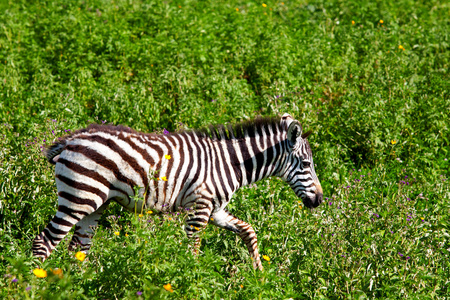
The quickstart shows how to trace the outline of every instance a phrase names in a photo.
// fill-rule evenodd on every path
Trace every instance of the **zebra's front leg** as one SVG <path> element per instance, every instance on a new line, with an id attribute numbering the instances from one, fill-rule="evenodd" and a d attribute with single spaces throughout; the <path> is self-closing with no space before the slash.
<path id="1" fill-rule="evenodd" d="M 209 221 L 212 209 L 212 202 L 208 200 L 198 200 L 193 207 L 189 208 L 188 215 L 186 220 L 185 231 L 188 237 L 189 238 L 194 239 L 194 244 L 193 251 L 194 255 L 198 254 L 201 244 L 199 234 L 207 225 Z"/>
<path id="2" fill-rule="evenodd" d="M 240 220 L 232 215 L 226 210 L 222 210 L 217 212 L 216 212 L 211 215 L 211 222 L 217 226 L 234 232 L 244 241 L 247 246 L 250 255 L 253 261 L 253 267 L 256 269 L 263 270 L 262 264 L 260 259 L 258 250 L 256 233 L 250 224 Z"/>
<path id="3" fill-rule="evenodd" d="M 94 212 L 80 220 L 75 226 L 75 231 L 72 238 L 71 242 L 69 243 L 68 250 L 70 251 L 74 251 L 78 249 L 83 252 L 87 254 L 91 246 L 92 239 L 94 231 L 98 224 L 98 222 L 102 214 L 109 205 L 110 201 L 109 200 L 103 204 Z"/>

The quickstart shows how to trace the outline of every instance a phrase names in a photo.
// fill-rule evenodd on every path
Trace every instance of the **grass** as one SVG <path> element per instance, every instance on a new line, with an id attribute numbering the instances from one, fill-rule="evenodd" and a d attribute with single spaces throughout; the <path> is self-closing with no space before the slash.
<path id="1" fill-rule="evenodd" d="M 0 210 L 0 297 L 5 299 L 44 298 L 76 299 L 157 298 L 191 299 L 378 298 L 446 299 L 450 293 L 449 233 L 450 227 L 449 148 L 449 4 L 444 1 L 398 1 L 394 2 L 334 1 L 244 2 L 232 1 L 70 1 L 1 1 L 0 6 Z M 93 122 L 121 124 L 147 132 L 201 127 L 213 123 L 236 122 L 259 115 L 272 115 L 289 112 L 315 133 L 309 138 L 326 200 L 318 209 L 306 210 L 286 184 L 275 178 L 239 190 L 228 207 L 232 213 L 253 225 L 259 237 L 260 254 L 269 256 L 262 273 L 253 270 L 245 245 L 232 233 L 209 226 L 202 236 L 201 256 L 193 257 L 189 249 L 190 242 L 181 229 L 185 215 L 149 214 L 139 217 L 114 205 L 105 214 L 95 236 L 92 251 L 82 263 L 69 251 L 65 240 L 43 264 L 31 257 L 31 242 L 54 214 L 57 200 L 52 168 L 41 155 L 41 147 L 62 135 Z M 47 278 L 37 278 L 32 271 L 38 266 L 47 271 Z M 62 270 L 62 276 L 51 273 L 57 267 Z M 163 289 L 170 283 L 173 292 Z"/>

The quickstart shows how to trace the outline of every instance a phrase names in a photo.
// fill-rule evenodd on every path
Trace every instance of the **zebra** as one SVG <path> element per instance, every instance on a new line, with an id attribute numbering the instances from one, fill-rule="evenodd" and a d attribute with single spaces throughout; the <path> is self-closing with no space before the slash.
<path id="1" fill-rule="evenodd" d="M 246 244 L 255 269 L 263 269 L 258 250 L 256 233 L 251 225 L 232 215 L 226 208 L 233 195 L 239 188 L 272 176 L 278 176 L 288 183 L 307 208 L 317 207 L 323 200 L 323 191 L 315 171 L 311 149 L 307 139 L 311 132 L 303 133 L 301 124 L 288 113 L 280 117 L 262 117 L 232 125 L 214 125 L 198 130 L 186 130 L 175 133 L 153 134 L 142 133 L 123 126 L 92 124 L 58 140 L 44 151 L 47 160 L 55 166 L 55 178 L 58 195 L 58 208 L 56 214 L 46 227 L 33 241 L 33 256 L 45 260 L 75 224 L 75 230 L 69 245 L 69 250 L 81 249 L 83 253 L 88 253 L 95 228 L 101 215 L 113 200 L 129 210 L 138 213 L 148 210 L 163 212 L 174 212 L 180 209 L 188 211 L 185 223 L 185 232 L 193 241 L 194 252 L 198 253 L 200 242 L 199 233 L 210 223 L 236 233 Z"/>

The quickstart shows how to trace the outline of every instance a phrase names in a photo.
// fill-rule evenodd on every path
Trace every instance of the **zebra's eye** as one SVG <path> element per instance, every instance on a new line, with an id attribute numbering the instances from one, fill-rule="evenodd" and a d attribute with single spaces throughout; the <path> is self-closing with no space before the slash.
<path id="1" fill-rule="evenodd" d="M 310 167 L 311 163 L 307 161 L 303 161 L 303 163 L 302 161 L 303 167 Z"/>

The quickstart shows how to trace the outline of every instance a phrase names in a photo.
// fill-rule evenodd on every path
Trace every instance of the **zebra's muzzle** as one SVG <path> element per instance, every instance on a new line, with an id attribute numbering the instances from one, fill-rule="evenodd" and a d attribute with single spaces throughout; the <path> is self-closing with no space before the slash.
<path id="1" fill-rule="evenodd" d="M 323 194 L 321 186 L 319 186 L 316 191 L 315 195 L 312 197 L 302 197 L 303 202 L 306 207 L 309 208 L 314 208 L 320 205 L 323 201 Z"/>
<path id="2" fill-rule="evenodd" d="M 323 197 L 323 194 L 315 194 L 317 195 L 313 198 L 305 197 L 303 200 L 304 205 L 308 208 L 314 208 L 318 206 L 319 206 L 322 201 Z"/>

